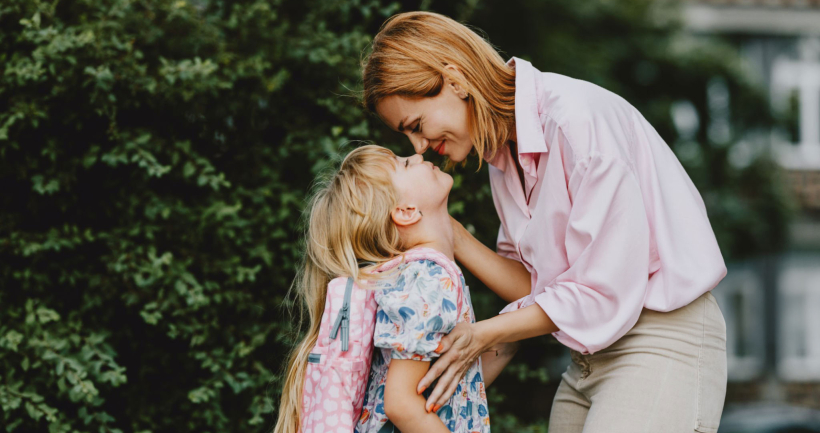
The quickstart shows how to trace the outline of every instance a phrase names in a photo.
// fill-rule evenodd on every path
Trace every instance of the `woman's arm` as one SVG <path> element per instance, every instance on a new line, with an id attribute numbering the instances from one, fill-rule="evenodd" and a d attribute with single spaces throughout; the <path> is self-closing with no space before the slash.
<path id="1" fill-rule="evenodd" d="M 480 242 L 457 221 L 451 217 L 453 228 L 455 244 L 455 258 L 490 289 L 507 302 L 512 302 L 530 294 L 531 290 L 531 276 L 522 263 L 501 256 Z"/>
<path id="2" fill-rule="evenodd" d="M 495 380 L 504 368 L 512 359 L 518 350 L 520 342 L 511 342 L 509 343 L 502 343 L 491 347 L 489 351 L 485 352 L 481 355 L 483 379 L 485 386 L 489 387 Z"/>
<path id="3" fill-rule="evenodd" d="M 434 413 L 427 411 L 425 407 L 425 398 L 416 392 L 416 387 L 419 381 L 429 369 L 430 362 L 412 360 L 392 359 L 388 371 L 385 385 L 384 400 L 384 408 L 387 418 L 403 433 L 421 432 L 426 433 L 449 433 L 449 431 L 438 416 Z M 428 407 L 432 408 L 432 403 Z"/>

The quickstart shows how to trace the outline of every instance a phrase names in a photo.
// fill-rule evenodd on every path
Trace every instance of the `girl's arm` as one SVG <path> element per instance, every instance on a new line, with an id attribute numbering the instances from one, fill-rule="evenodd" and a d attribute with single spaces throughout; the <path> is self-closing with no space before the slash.
<path id="1" fill-rule="evenodd" d="M 434 412 L 428 413 L 425 407 L 426 398 L 415 391 L 419 381 L 427 372 L 430 366 L 430 362 L 413 360 L 397 359 L 392 359 L 388 371 L 385 385 L 384 398 L 384 408 L 387 418 L 403 433 L 421 432 L 426 433 L 449 433 L 448 429 Z"/>
<path id="2" fill-rule="evenodd" d="M 531 294 L 531 276 L 522 263 L 501 256 L 483 244 L 474 237 L 456 220 L 451 217 L 454 235 L 455 255 L 456 259 L 474 275 L 501 298 L 508 302 L 512 302 Z"/>

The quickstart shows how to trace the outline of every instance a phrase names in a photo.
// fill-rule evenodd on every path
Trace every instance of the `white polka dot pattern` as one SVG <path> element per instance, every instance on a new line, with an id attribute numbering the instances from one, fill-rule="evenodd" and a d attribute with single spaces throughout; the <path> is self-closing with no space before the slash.
<path id="1" fill-rule="evenodd" d="M 354 284 L 350 302 L 349 349 L 345 352 L 341 352 L 341 338 L 330 339 L 331 329 L 342 306 L 347 282 L 347 278 L 339 278 L 332 280 L 328 285 L 327 298 L 318 341 L 312 352 L 321 356 L 318 363 L 308 363 L 303 390 L 303 401 L 301 425 L 301 433 L 351 433 L 360 414 L 373 350 L 373 332 L 376 315 L 376 305 L 373 292 Z"/>

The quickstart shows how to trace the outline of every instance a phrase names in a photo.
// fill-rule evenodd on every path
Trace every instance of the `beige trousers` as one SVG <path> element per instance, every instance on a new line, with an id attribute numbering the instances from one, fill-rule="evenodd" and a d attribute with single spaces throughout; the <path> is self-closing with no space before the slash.
<path id="1" fill-rule="evenodd" d="M 549 433 L 679 433 L 689 432 L 716 433 L 724 404 L 727 382 L 726 331 L 724 318 L 712 294 L 708 292 L 685 307 L 665 313 L 644 309 L 634 327 L 623 337 L 611 346 L 592 355 L 584 355 L 571 351 L 573 361 L 563 375 L 552 407 L 549 425 Z"/>

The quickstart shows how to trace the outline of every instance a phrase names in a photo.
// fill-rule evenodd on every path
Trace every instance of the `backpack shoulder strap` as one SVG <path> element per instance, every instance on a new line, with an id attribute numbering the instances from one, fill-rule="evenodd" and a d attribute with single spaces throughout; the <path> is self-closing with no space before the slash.
<path id="1" fill-rule="evenodd" d="M 353 277 L 349 277 L 347 280 L 343 304 L 338 314 L 331 331 L 330 335 L 330 339 L 335 339 L 338 335 L 339 331 L 341 327 L 341 336 L 342 352 L 346 352 L 349 347 L 350 306 L 350 302 L 354 281 Z"/>

